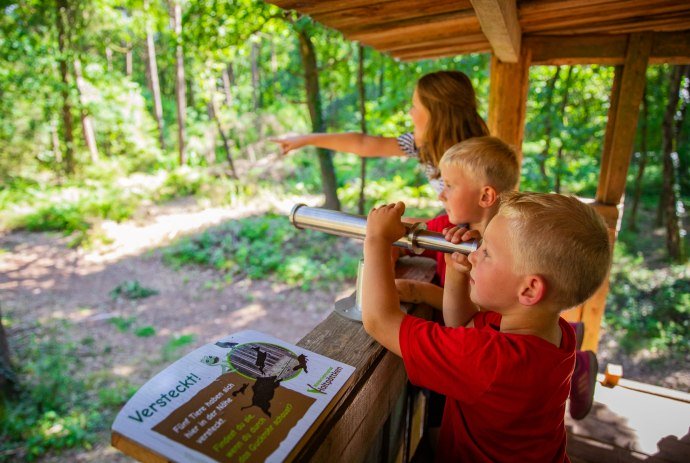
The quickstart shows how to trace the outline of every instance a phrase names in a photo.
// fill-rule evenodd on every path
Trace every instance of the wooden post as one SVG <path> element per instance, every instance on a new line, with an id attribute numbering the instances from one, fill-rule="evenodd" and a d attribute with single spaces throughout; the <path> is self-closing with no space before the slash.
<path id="1" fill-rule="evenodd" d="M 627 174 L 632 154 L 639 112 L 646 80 L 646 70 L 649 59 L 652 41 L 651 34 L 636 34 L 630 36 L 624 66 L 616 66 L 601 164 L 601 169 L 596 196 L 598 202 L 610 205 L 616 205 L 620 202 L 625 190 Z"/>
<path id="2" fill-rule="evenodd" d="M 491 63 L 488 126 L 491 134 L 514 146 L 520 163 L 522 159 L 522 143 L 524 134 L 525 116 L 526 110 L 529 70 L 531 59 L 531 49 L 522 46 L 518 62 L 513 64 L 501 63 L 496 56 L 492 55 Z"/>
<path id="3" fill-rule="evenodd" d="M 646 69 L 651 51 L 652 39 L 651 34 L 634 34 L 629 37 L 624 65 L 616 67 L 602 156 L 600 177 L 595 200 L 604 207 L 609 206 L 608 210 L 611 217 L 606 217 L 609 224 L 610 240 L 613 246 L 620 227 L 620 217 L 622 217 L 622 200 L 625 189 L 627 174 L 631 159 L 640 106 L 646 81 Z M 585 332 L 582 349 L 597 352 L 601 322 L 604 312 L 609 285 L 607 280 L 592 297 L 582 305 L 581 319 L 585 324 Z"/>

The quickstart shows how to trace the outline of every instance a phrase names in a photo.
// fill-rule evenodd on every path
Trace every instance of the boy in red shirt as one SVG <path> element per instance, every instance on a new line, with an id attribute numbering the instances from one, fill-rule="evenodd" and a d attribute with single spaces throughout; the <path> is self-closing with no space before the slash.
<path id="1" fill-rule="evenodd" d="M 512 148 L 496 137 L 485 136 L 472 138 L 455 145 L 445 152 L 439 164 L 445 186 L 439 197 L 443 203 L 447 213 L 425 222 L 428 230 L 449 233 L 448 239 L 459 242 L 464 227 L 483 235 L 486 226 L 498 210 L 500 193 L 515 189 L 519 179 L 519 166 L 516 155 Z M 577 348 L 576 366 L 570 393 L 570 414 L 575 419 L 583 419 L 591 408 L 598 365 L 593 351 L 579 351 L 582 335 L 582 324 L 572 324 L 573 328 L 580 331 Z M 439 285 L 411 280 L 395 280 L 401 302 L 426 303 L 440 310 L 442 306 L 446 269 L 444 253 L 429 251 L 423 255 L 436 259 Z M 437 397 L 431 396 L 429 424 L 432 428 L 439 425 L 438 416 L 442 407 Z M 458 326 L 451 313 L 444 312 L 443 319 L 446 326 Z M 465 265 L 466 259 L 462 254 L 455 254 L 455 265 Z"/>
<path id="2" fill-rule="evenodd" d="M 575 337 L 573 331 L 559 315 L 561 311 L 577 305 L 592 295 L 606 276 L 610 260 L 608 233 L 602 219 L 593 209 L 574 198 L 553 194 L 507 192 L 502 195 L 498 212 L 486 227 L 481 247 L 469 256 L 469 289 L 462 273 L 453 264 L 447 267 L 443 305 L 455 318 L 459 327 L 446 327 L 401 312 L 390 257 L 390 245 L 404 235 L 405 229 L 400 220 L 405 208 L 403 203 L 375 208 L 369 213 L 364 248 L 365 262 L 363 280 L 362 312 L 365 330 L 386 348 L 402 357 L 411 382 L 447 396 L 436 457 L 437 461 L 567 461 L 564 415 L 575 358 Z M 473 305 L 463 300 L 468 291 Z M 473 233 L 463 232 L 463 240 Z"/>

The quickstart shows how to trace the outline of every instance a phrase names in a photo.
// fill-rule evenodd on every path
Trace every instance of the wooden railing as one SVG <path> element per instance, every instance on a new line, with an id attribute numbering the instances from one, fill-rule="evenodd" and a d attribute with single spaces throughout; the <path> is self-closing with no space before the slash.
<path id="1" fill-rule="evenodd" d="M 408 461 L 419 439 L 423 398 L 409 388 L 404 366 L 400 357 L 390 353 L 364 331 L 361 323 L 351 321 L 333 312 L 297 344 L 302 347 L 348 364 L 356 368 L 349 387 L 312 435 L 294 460 L 299 462 L 310 461 L 319 462 Z M 398 262 L 396 277 L 427 281 L 431 281 L 435 271 L 435 261 L 421 258 L 405 258 Z M 429 317 L 433 309 L 403 304 L 403 309 L 424 317 Z"/>

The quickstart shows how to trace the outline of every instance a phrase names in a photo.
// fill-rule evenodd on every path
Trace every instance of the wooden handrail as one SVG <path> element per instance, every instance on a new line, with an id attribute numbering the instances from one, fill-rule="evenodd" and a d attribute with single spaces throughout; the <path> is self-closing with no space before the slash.
<path id="1" fill-rule="evenodd" d="M 407 378 L 401 358 L 389 352 L 365 332 L 361 323 L 351 321 L 333 312 L 320 324 L 299 342 L 299 346 L 348 364 L 356 368 L 349 387 L 295 457 L 295 461 L 365 461 L 368 450 L 376 445 L 388 447 L 383 452 L 397 452 L 400 442 L 375 442 L 379 439 L 388 440 L 380 432 L 402 398 L 407 384 Z M 407 257 L 400 260 L 396 270 L 397 277 L 431 282 L 435 272 L 435 260 L 416 257 L 412 258 Z M 403 304 L 405 310 L 416 310 L 415 315 L 430 317 L 432 309 Z M 390 425 L 395 428 L 403 426 L 405 419 Z"/>

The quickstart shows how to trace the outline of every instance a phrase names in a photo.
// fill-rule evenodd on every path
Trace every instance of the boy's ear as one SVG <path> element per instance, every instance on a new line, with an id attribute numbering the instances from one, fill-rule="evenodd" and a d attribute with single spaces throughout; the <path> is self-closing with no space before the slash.
<path id="1" fill-rule="evenodd" d="M 484 208 L 489 208 L 493 206 L 497 201 L 499 196 L 495 189 L 491 186 L 487 185 L 482 187 L 479 205 Z"/>
<path id="2" fill-rule="evenodd" d="M 526 275 L 520 288 L 519 301 L 522 305 L 529 306 L 535 305 L 543 300 L 546 294 L 546 282 L 542 276 L 538 275 Z"/>

